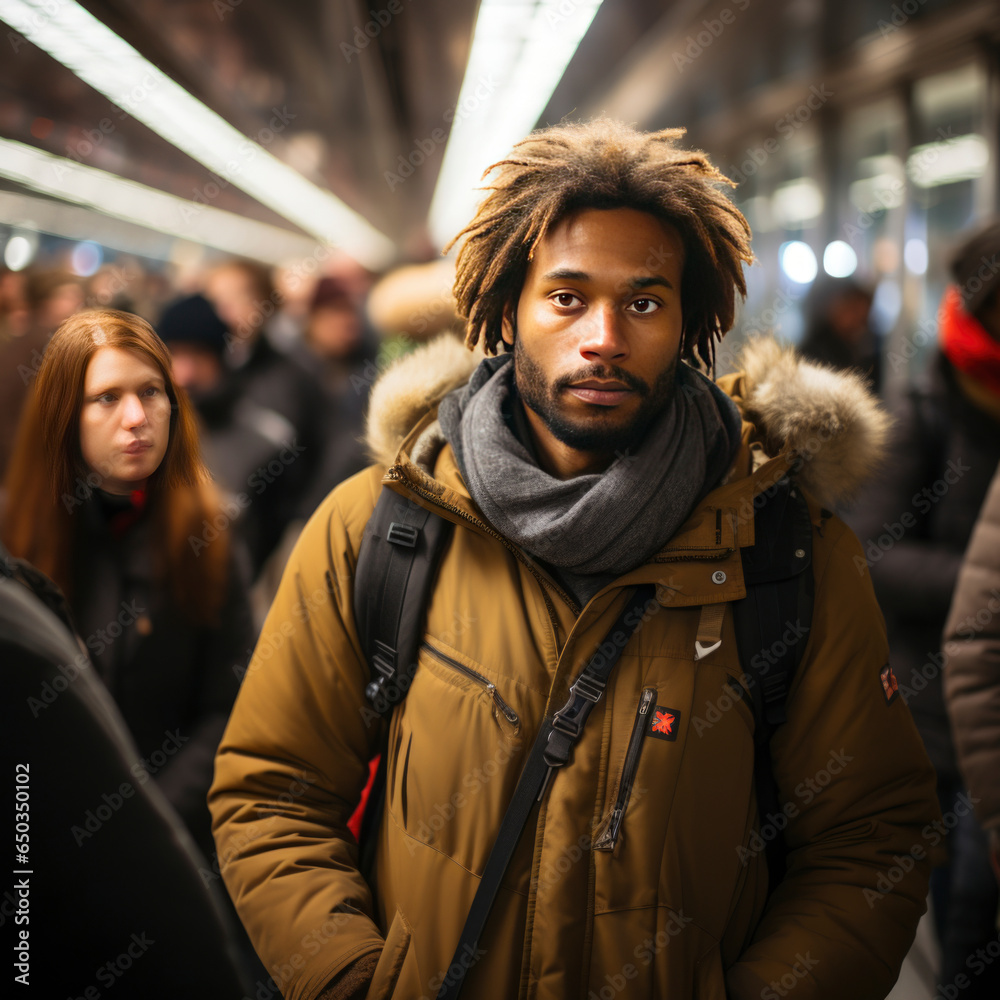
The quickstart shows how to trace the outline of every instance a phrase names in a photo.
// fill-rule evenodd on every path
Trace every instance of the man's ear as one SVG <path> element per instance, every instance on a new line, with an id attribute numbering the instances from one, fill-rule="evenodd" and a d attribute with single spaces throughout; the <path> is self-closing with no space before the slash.
<path id="1" fill-rule="evenodd" d="M 509 347 L 513 347 L 516 330 L 516 319 L 510 307 L 506 307 L 504 311 L 501 323 L 501 327 L 502 339 Z"/>

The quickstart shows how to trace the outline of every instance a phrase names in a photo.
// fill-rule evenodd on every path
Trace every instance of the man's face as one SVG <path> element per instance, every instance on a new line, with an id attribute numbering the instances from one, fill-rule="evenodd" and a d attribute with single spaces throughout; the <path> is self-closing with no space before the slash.
<path id="1" fill-rule="evenodd" d="M 682 331 L 681 288 L 685 249 L 675 228 L 647 213 L 625 208 L 609 210 L 586 209 L 567 217 L 540 242 L 529 265 L 516 313 L 516 334 L 509 322 L 504 322 L 503 339 L 515 349 L 515 378 L 544 466 L 563 478 L 605 468 L 617 453 L 634 447 L 673 392 Z"/>

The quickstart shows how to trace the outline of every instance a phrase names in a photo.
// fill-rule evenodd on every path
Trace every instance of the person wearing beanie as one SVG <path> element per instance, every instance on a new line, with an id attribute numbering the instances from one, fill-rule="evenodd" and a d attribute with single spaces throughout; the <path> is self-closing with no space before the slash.
<path id="1" fill-rule="evenodd" d="M 229 329 L 206 297 L 197 294 L 174 301 L 164 310 L 156 329 L 170 350 L 175 381 L 188 393 L 198 415 L 202 446 L 207 466 L 226 493 L 231 519 L 249 554 L 251 573 L 254 579 L 280 540 L 298 505 L 296 480 L 279 474 L 296 458 L 295 428 L 279 411 L 253 400 L 242 380 L 234 376 L 224 363 Z"/>
<path id="2" fill-rule="evenodd" d="M 938 982 L 948 985 L 969 972 L 966 961 L 978 949 L 994 942 L 998 892 L 990 867 L 987 839 L 973 813 L 956 759 L 955 744 L 944 701 L 941 638 L 964 555 L 1000 455 L 1000 220 L 995 220 L 961 242 L 950 260 L 952 283 L 944 293 L 938 315 L 939 345 L 924 375 L 892 406 L 896 424 L 890 460 L 855 518 L 879 601 L 886 617 L 893 667 L 938 776 L 938 795 L 943 814 L 953 820 L 948 839 L 949 865 L 934 872 L 931 885 L 934 916 L 943 957 Z M 993 963 L 962 993 L 965 1000 L 1000 996 L 1000 963 Z"/>

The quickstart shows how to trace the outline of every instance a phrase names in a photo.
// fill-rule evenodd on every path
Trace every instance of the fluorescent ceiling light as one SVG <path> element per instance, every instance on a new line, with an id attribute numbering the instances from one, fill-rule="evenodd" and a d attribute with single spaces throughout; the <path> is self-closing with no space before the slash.
<path id="1" fill-rule="evenodd" d="M 977 178 L 983 174 L 989 161 L 989 150 L 987 142 L 982 136 L 973 133 L 913 147 L 907 160 L 907 173 L 917 187 L 926 188 Z"/>
<path id="2" fill-rule="evenodd" d="M 155 231 L 219 249 L 233 255 L 246 256 L 273 263 L 280 263 L 296 257 L 307 257 L 316 253 L 320 246 L 306 236 L 211 207 L 198 204 L 101 170 L 78 163 L 12 140 L 0 138 L 0 175 L 25 187 Z M 50 202 L 52 215 L 65 210 L 64 206 Z M 49 225 L 41 230 L 63 235 Z"/>
<path id="3" fill-rule="evenodd" d="M 211 170 L 327 244 L 339 246 L 369 269 L 381 270 L 395 258 L 393 242 L 329 192 L 324 191 L 250 139 L 179 86 L 74 0 L 0 0 L 0 18 L 127 112 Z M 280 131 L 290 118 L 279 108 L 270 130 Z"/>
<path id="4" fill-rule="evenodd" d="M 478 189 L 483 171 L 508 153 L 513 145 L 534 128 L 599 8 L 602 0 L 481 0 L 469 58 L 428 220 L 432 238 L 441 247 L 467 224 L 484 192 Z"/>

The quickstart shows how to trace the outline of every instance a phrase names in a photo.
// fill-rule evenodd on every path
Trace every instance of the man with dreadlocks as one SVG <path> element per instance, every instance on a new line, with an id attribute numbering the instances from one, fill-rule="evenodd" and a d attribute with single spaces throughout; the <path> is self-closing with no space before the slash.
<path id="1" fill-rule="evenodd" d="M 744 356 L 742 374 L 713 381 L 715 345 L 730 327 L 751 255 L 748 224 L 719 188 L 725 179 L 702 154 L 680 148 L 681 129 L 648 134 L 602 120 L 537 131 L 489 172 L 488 194 L 460 239 L 455 295 L 478 359 L 455 341 L 438 341 L 403 359 L 372 392 L 368 437 L 377 463 L 333 491 L 307 525 L 292 556 L 220 748 L 211 800 L 222 873 L 255 946 L 286 998 L 454 997 L 464 975 L 465 996 L 479 998 L 771 998 L 883 998 L 893 984 L 924 907 L 936 815 L 933 775 L 890 669 L 884 630 L 859 544 L 831 509 L 857 487 L 880 458 L 886 423 L 858 380 L 804 364 L 768 340 Z M 382 600 L 354 584 L 363 534 L 383 488 L 395 491 L 401 524 L 414 510 L 454 525 L 425 601 L 417 664 L 403 701 L 385 718 L 365 698 L 371 675 L 356 619 L 360 603 Z M 806 541 L 783 546 L 811 593 L 811 624 L 782 620 L 776 642 L 758 654 L 760 675 L 797 643 L 801 654 L 770 742 L 769 774 L 778 792 L 771 812 L 759 808 L 753 767 L 769 747 L 755 745 L 756 695 L 741 663 L 733 610 L 747 595 L 757 509 L 782 483 Z M 384 803 L 367 880 L 348 824 L 380 747 L 386 760 Z M 533 747 L 554 752 L 555 711 L 585 697 L 591 714 L 560 768 Z M 488 862 L 508 810 L 525 812 L 502 881 Z M 462 935 L 478 887 L 498 885 L 481 933 Z M 768 844 L 785 844 L 784 877 L 768 870 Z M 403 547 L 421 534 L 395 526 Z M 525 785 L 541 758 L 544 782 Z"/>

